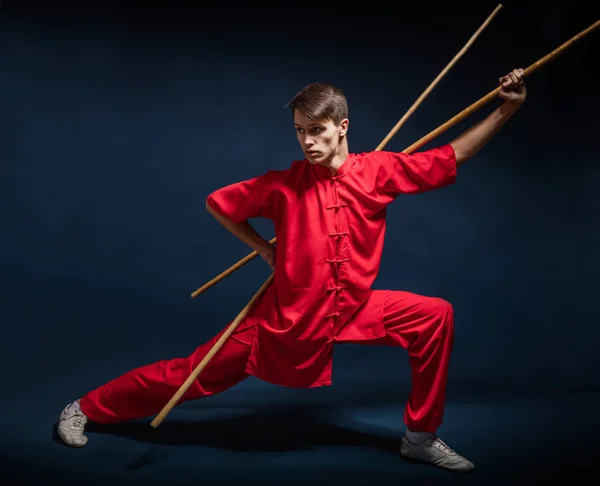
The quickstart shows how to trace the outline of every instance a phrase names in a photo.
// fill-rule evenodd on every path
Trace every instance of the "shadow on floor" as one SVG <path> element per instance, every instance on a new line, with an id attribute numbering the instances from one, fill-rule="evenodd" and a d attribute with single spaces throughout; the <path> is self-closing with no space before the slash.
<path id="1" fill-rule="evenodd" d="M 321 418 L 320 407 L 286 407 L 272 407 L 249 411 L 243 415 L 229 416 L 198 421 L 184 421 L 166 418 L 156 429 L 150 426 L 150 420 L 143 420 L 111 425 L 100 425 L 90 422 L 86 428 L 86 434 L 109 434 L 151 444 L 172 445 L 200 446 L 240 452 L 251 451 L 289 451 L 308 450 L 316 446 L 351 446 L 370 447 L 391 453 L 398 453 L 400 436 L 393 438 L 348 429 L 328 423 Z M 54 440 L 60 443 L 55 424 L 54 431 Z"/>

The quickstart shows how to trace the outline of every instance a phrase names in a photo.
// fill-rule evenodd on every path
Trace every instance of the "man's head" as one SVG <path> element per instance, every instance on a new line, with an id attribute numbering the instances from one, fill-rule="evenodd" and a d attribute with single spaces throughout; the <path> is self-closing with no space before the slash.
<path id="1" fill-rule="evenodd" d="M 298 140 L 305 155 L 310 163 L 328 164 L 337 154 L 343 158 L 347 155 L 348 149 L 346 134 L 348 129 L 348 110 L 346 98 L 342 90 L 327 83 L 313 83 L 301 89 L 286 106 L 292 110 L 293 118 Z"/>

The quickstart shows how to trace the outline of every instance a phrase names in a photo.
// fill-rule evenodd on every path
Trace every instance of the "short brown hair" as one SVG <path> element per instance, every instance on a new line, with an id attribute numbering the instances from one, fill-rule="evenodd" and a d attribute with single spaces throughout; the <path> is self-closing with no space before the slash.
<path id="1" fill-rule="evenodd" d="M 346 97 L 342 90 L 328 83 L 320 82 L 316 82 L 308 85 L 298 92 L 286 106 L 292 110 L 292 114 L 296 110 L 300 111 L 305 116 L 311 120 L 332 120 L 337 126 L 343 119 L 348 118 L 348 109 Z"/>

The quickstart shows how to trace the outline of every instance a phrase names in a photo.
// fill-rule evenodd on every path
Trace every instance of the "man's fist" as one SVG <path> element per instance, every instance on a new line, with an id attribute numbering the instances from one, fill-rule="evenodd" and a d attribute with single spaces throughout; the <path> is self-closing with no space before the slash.
<path id="1" fill-rule="evenodd" d="M 498 79 L 501 87 L 499 94 L 501 98 L 510 103 L 514 103 L 516 105 L 522 104 L 526 97 L 526 88 L 523 77 L 524 71 L 523 69 L 514 69 L 513 71 Z"/>

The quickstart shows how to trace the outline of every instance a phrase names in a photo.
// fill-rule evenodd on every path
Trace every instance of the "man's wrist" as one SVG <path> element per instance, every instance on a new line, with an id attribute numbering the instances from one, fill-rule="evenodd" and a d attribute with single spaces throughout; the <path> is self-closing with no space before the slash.
<path id="1" fill-rule="evenodd" d="M 513 101 L 505 100 L 498 108 L 499 112 L 502 117 L 510 117 L 521 107 L 523 102 L 515 102 Z"/>

